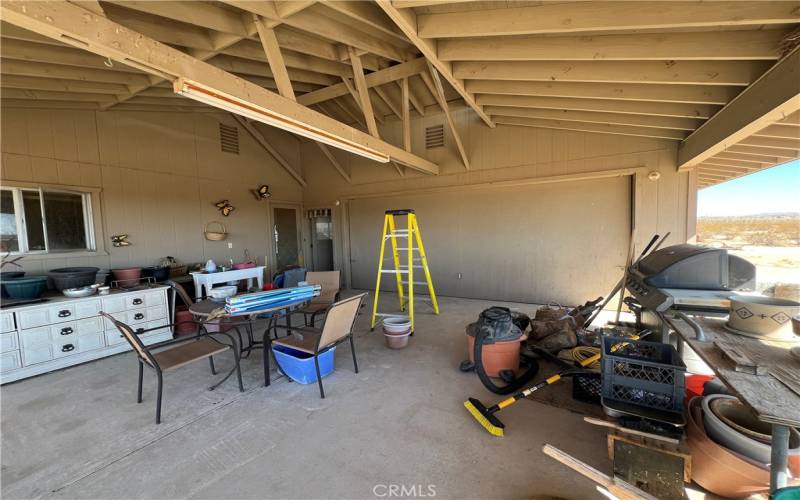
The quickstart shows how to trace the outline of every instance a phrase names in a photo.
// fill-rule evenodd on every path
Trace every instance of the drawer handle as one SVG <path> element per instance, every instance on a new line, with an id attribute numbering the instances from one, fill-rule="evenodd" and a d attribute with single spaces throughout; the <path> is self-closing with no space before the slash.
<path id="1" fill-rule="evenodd" d="M 61 349 L 62 352 L 69 352 L 74 350 L 75 348 L 76 347 L 72 344 L 65 344 L 67 345 L 63 345 Z"/>
<path id="2" fill-rule="evenodd" d="M 58 317 L 62 318 L 71 316 L 71 312 L 68 310 L 62 310 L 58 312 Z"/>
<path id="3" fill-rule="evenodd" d="M 139 305 L 143 303 L 143 300 L 140 298 L 134 298 L 132 301 L 133 305 Z"/>
<path id="4" fill-rule="evenodd" d="M 135 332 L 138 336 L 139 335 L 143 333 L 144 333 L 145 329 L 140 327 L 141 328 L 137 328 Z"/>
<path id="5" fill-rule="evenodd" d="M 142 313 L 137 313 L 134 315 L 134 319 L 137 320 L 145 319 L 144 318 L 144 314 Z"/>
<path id="6" fill-rule="evenodd" d="M 64 327 L 66 328 L 62 328 L 60 332 L 60 335 L 69 335 L 73 333 L 74 332 L 73 328 L 69 327 Z"/>

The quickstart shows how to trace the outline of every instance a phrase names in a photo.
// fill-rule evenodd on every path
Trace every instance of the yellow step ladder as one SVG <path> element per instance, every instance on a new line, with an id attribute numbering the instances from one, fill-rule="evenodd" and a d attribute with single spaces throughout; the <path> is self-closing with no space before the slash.
<path id="1" fill-rule="evenodd" d="M 406 311 L 407 305 L 412 335 L 415 327 L 414 308 L 414 285 L 427 285 L 432 307 L 435 314 L 439 315 L 439 309 L 420 231 L 413 208 L 402 210 L 387 210 L 385 214 L 380 251 L 376 286 L 371 323 L 371 330 L 375 327 L 378 317 L 389 316 L 395 316 L 395 314 L 378 313 L 378 308 L 381 279 L 384 274 L 394 274 L 396 278 L 397 289 L 400 305 L 400 311 Z M 391 242 L 394 269 L 384 269 L 384 258 L 387 239 Z M 401 217 L 406 215 L 407 223 L 407 229 L 398 229 L 395 220 L 395 216 Z M 414 269 L 422 269 L 425 276 L 425 281 L 414 282 Z M 398 247 L 397 238 L 408 240 L 407 247 Z M 407 251 L 407 264 L 401 264 L 401 251 Z M 406 294 L 404 284 L 408 286 Z M 414 256 L 417 251 L 419 256 Z M 408 279 L 403 279 L 404 274 Z"/>

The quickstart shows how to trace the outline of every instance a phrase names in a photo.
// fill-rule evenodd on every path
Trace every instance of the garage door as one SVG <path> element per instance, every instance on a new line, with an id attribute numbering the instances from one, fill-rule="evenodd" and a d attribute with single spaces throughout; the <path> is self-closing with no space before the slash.
<path id="1" fill-rule="evenodd" d="M 565 304 L 577 304 L 607 293 L 618 279 L 625 261 L 630 231 L 629 177 L 613 178 L 479 190 L 457 190 L 441 193 L 351 200 L 349 213 L 350 241 L 353 287 L 374 290 L 378 260 L 380 237 L 385 209 L 413 208 L 416 212 L 437 293 L 450 296 L 535 303 L 559 302 Z M 392 281 L 384 279 L 387 291 Z M 419 293 L 426 287 L 416 287 Z"/>

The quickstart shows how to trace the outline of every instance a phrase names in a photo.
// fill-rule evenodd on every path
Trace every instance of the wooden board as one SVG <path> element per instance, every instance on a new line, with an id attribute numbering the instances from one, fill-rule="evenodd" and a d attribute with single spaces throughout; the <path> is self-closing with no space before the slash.
<path id="1" fill-rule="evenodd" d="M 757 415 L 760 420 L 770 423 L 795 427 L 800 426 L 800 396 L 785 385 L 772 377 L 765 377 L 736 371 L 735 367 L 716 346 L 713 342 L 719 339 L 736 346 L 738 350 L 759 365 L 764 366 L 769 370 L 775 367 L 800 367 L 799 363 L 790 355 L 790 349 L 794 344 L 779 342 L 771 342 L 733 334 L 724 328 L 725 320 L 713 318 L 695 318 L 704 330 L 707 338 L 707 342 L 698 342 L 691 327 L 680 319 L 668 319 L 669 323 L 683 340 L 689 345 L 727 387 L 736 396 Z"/>
<path id="2" fill-rule="evenodd" d="M 686 476 L 688 469 L 689 457 L 663 451 L 624 439 L 618 439 L 609 434 L 609 448 L 613 453 L 613 466 L 614 476 L 660 499 L 685 499 L 685 493 L 684 480 L 691 480 Z"/>

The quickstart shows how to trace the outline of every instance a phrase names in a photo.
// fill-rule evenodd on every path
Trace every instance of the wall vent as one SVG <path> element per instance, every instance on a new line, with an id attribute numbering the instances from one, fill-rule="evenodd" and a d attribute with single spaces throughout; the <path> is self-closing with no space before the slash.
<path id="1" fill-rule="evenodd" d="M 220 122 L 219 127 L 221 151 L 235 154 L 239 154 L 239 143 L 238 128 L 236 127 L 228 126 L 221 123 Z"/>
<path id="2" fill-rule="evenodd" d="M 444 134 L 443 125 L 436 126 L 428 127 L 425 130 L 425 141 L 426 149 L 431 149 L 445 146 L 444 145 Z"/>

